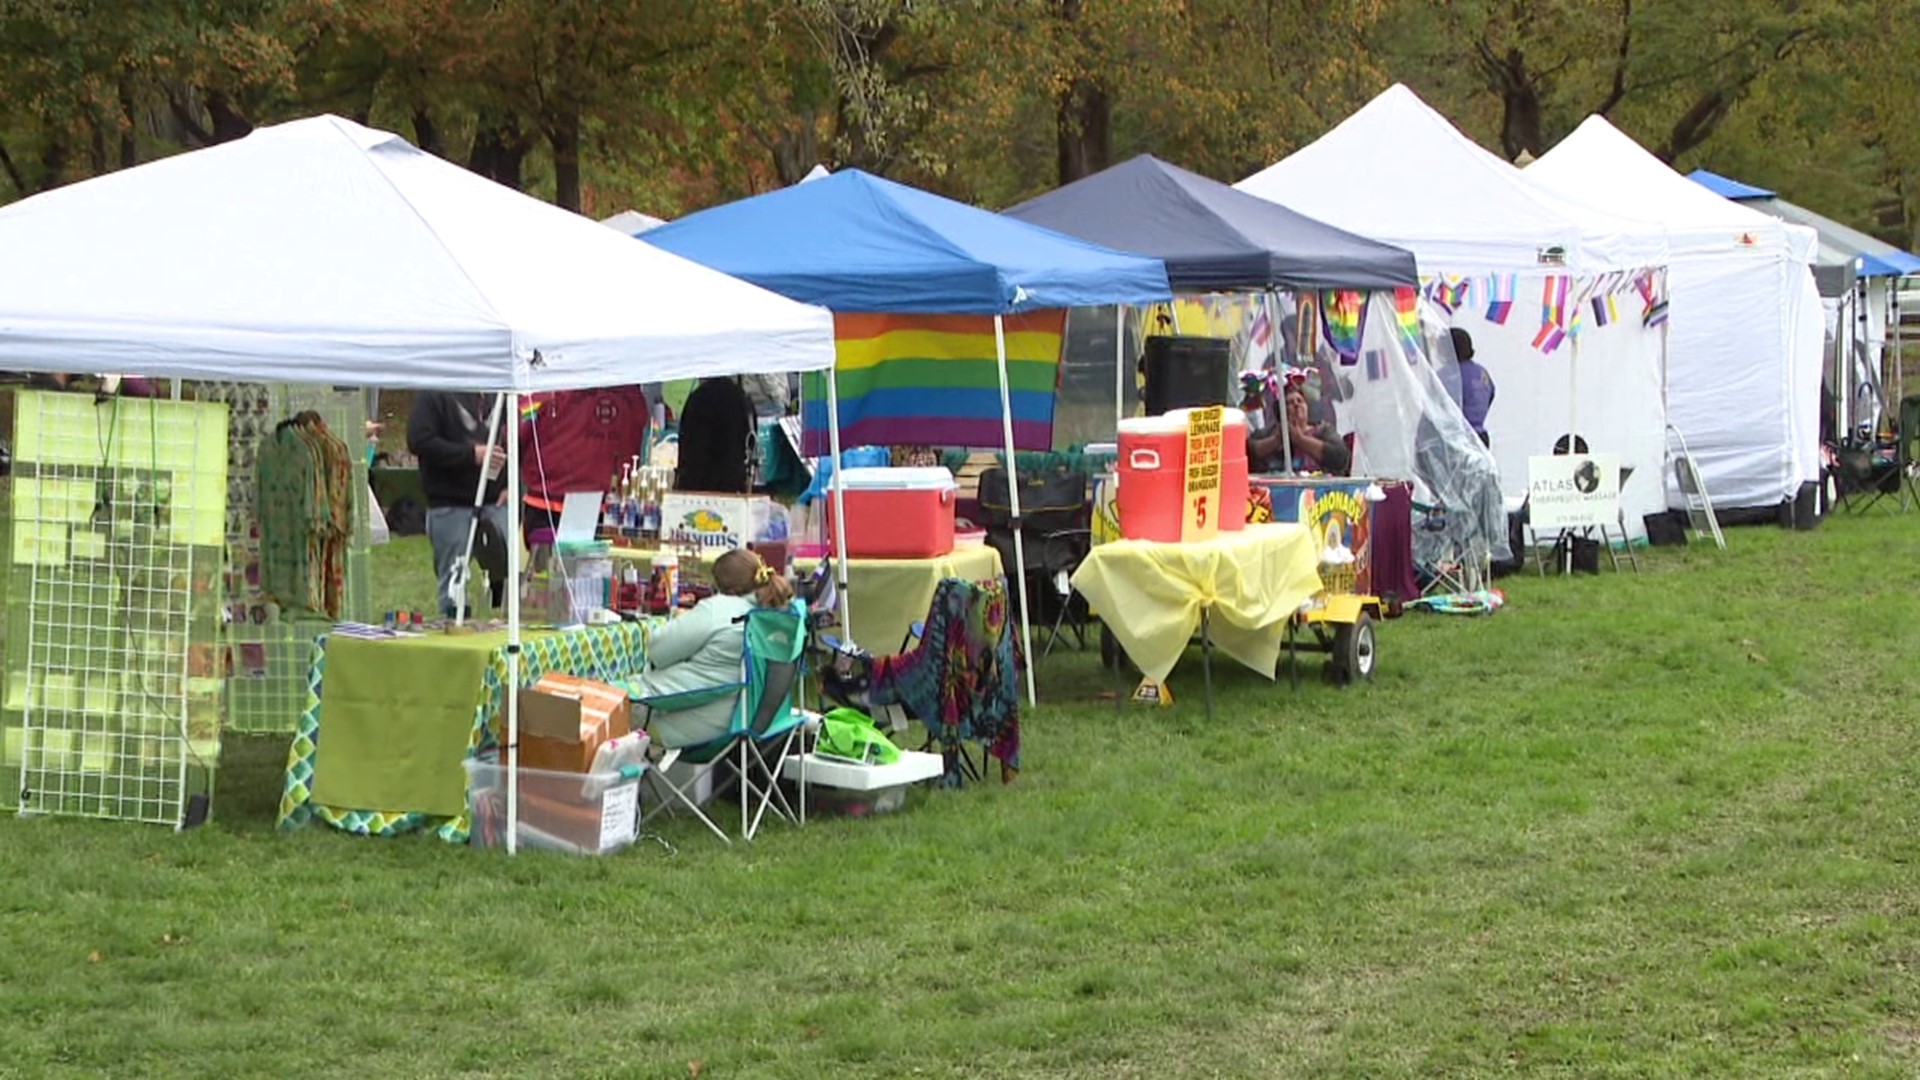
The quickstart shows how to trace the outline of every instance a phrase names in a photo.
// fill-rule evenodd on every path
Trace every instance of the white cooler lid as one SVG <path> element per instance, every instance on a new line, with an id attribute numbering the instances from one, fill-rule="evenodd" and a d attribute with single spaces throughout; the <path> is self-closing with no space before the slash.
<path id="1" fill-rule="evenodd" d="M 855 467 L 844 469 L 841 475 L 845 487 L 849 489 L 874 490 L 943 490 L 956 488 L 957 484 L 952 474 L 942 466 L 926 467 Z"/>

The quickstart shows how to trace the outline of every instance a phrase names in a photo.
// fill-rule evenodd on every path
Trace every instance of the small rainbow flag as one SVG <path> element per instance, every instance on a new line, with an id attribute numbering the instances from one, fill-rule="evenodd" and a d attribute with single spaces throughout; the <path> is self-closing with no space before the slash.
<path id="1" fill-rule="evenodd" d="M 1321 308 L 1323 330 L 1327 344 L 1339 354 L 1343 365 L 1353 365 L 1358 361 L 1361 331 L 1368 295 L 1356 290 L 1328 290 L 1323 292 Z"/>
<path id="2" fill-rule="evenodd" d="M 842 447 L 881 445 L 926 445 L 972 448 L 997 448 L 1005 443 L 993 317 L 835 313 L 836 369 Z M 1004 317 L 1009 395 L 1016 449 L 1050 450 L 1065 311 L 1049 310 Z M 811 456 L 829 453 L 829 438 L 825 375 L 815 372 L 806 377 L 803 395 L 803 452 Z"/>
<path id="3" fill-rule="evenodd" d="M 1548 275 L 1543 282 L 1541 309 L 1541 326 L 1533 341 L 1533 347 L 1545 353 L 1552 353 L 1563 343 L 1570 329 L 1569 320 L 1570 310 L 1569 305 L 1570 279 L 1565 275 Z"/>
<path id="4" fill-rule="evenodd" d="M 1488 290 L 1489 300 L 1486 315 L 1487 321 L 1500 325 L 1505 325 L 1512 312 L 1517 292 L 1517 275 L 1495 275 L 1488 279 Z"/>
<path id="5" fill-rule="evenodd" d="M 1430 300 L 1450 315 L 1467 304 L 1470 292 L 1469 279 L 1450 275 L 1435 278 L 1426 285 L 1426 294 Z"/>
<path id="6" fill-rule="evenodd" d="M 1419 316 L 1420 291 L 1411 287 L 1401 287 L 1394 290 L 1396 324 L 1403 342 L 1417 354 L 1421 352 L 1421 332 Z"/>

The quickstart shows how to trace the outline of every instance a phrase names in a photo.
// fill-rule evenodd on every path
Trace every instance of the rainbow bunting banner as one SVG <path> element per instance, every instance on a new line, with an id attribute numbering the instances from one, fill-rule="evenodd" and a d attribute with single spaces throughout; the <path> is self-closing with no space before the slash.
<path id="1" fill-rule="evenodd" d="M 939 316 L 837 313 L 835 317 L 837 382 L 842 447 L 912 445 L 994 449 L 1005 445 L 994 324 L 992 316 Z M 1051 310 L 1004 317 L 1009 395 L 1016 449 L 1050 450 L 1065 311 Z M 803 453 L 813 457 L 830 452 L 825 374 L 813 373 L 806 376 L 803 407 Z"/>
<path id="2" fill-rule="evenodd" d="M 1532 343 L 1534 348 L 1549 354 L 1556 350 L 1565 340 L 1570 329 L 1569 317 L 1570 313 L 1569 303 L 1570 279 L 1565 275 L 1549 275 L 1543 281 L 1540 328 Z"/>
<path id="3" fill-rule="evenodd" d="M 1368 295 L 1354 290 L 1329 290 L 1322 293 L 1321 318 L 1326 343 L 1338 353 L 1344 366 L 1350 366 L 1358 362 L 1361 331 Z"/>
<path id="4" fill-rule="evenodd" d="M 1469 279 L 1456 276 L 1449 275 L 1434 278 L 1427 283 L 1425 291 L 1428 298 L 1450 316 L 1468 303 L 1470 291 Z"/>

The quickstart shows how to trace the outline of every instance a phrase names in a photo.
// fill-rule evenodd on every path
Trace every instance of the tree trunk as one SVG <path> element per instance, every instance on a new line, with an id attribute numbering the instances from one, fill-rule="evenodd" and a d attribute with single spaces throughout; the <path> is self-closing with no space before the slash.
<path id="1" fill-rule="evenodd" d="M 440 132 L 427 107 L 421 105 L 413 110 L 411 120 L 415 136 L 415 144 L 422 150 L 428 153 L 445 157 Z"/>
<path id="2" fill-rule="evenodd" d="M 529 146 L 516 119 L 503 113 L 490 111 L 481 115 L 477 124 L 475 138 L 469 160 L 469 169 L 516 191 L 524 190 L 523 163 Z"/>
<path id="3" fill-rule="evenodd" d="M 12 158 L 3 144 L 0 144 L 0 172 L 3 172 L 15 189 L 18 196 L 25 197 L 32 194 Z"/>
<path id="4" fill-rule="evenodd" d="M 1106 89 L 1095 75 L 1082 72 L 1073 75 L 1055 98 L 1055 108 L 1058 182 L 1063 185 L 1104 169 L 1111 158 L 1110 134 L 1111 102 Z M 1079 40 L 1075 25 L 1082 14 L 1083 0 L 1059 0 L 1058 15 L 1066 37 Z M 1085 51 L 1079 48 L 1069 50 L 1063 47 L 1062 52 L 1070 54 Z"/>
<path id="5" fill-rule="evenodd" d="M 118 99 L 121 111 L 121 125 L 119 144 L 119 167 L 123 169 L 132 167 L 138 163 L 135 133 L 137 124 L 136 111 L 131 85 L 128 79 L 122 78 L 117 85 Z"/>
<path id="6" fill-rule="evenodd" d="M 1111 160 L 1111 101 L 1105 89 L 1091 79 L 1081 78 L 1072 81 L 1056 103 L 1058 184 L 1063 185 L 1105 169 Z"/>
<path id="7" fill-rule="evenodd" d="M 578 213 L 581 209 L 580 151 L 581 141 L 578 113 L 568 112 L 555 119 L 547 134 L 552 153 L 555 175 L 555 204 L 562 208 Z"/>
<path id="8" fill-rule="evenodd" d="M 221 92 L 210 92 L 206 94 L 205 106 L 212 123 L 212 138 L 215 143 L 222 143 L 242 138 L 251 133 L 253 125 Z"/>

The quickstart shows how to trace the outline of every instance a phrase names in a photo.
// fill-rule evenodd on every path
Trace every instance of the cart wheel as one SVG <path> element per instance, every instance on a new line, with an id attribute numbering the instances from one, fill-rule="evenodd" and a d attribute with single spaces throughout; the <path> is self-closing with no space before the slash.
<path id="1" fill-rule="evenodd" d="M 1376 642 L 1374 621 L 1370 615 L 1362 612 L 1353 624 L 1336 627 L 1332 653 L 1332 669 L 1336 682 L 1344 684 L 1357 680 L 1371 680 L 1376 662 Z"/>
<path id="2" fill-rule="evenodd" d="M 1118 668 L 1121 662 L 1122 653 L 1119 644 L 1108 628 L 1103 623 L 1100 633 L 1100 655 L 1103 668 L 1110 671 Z"/>

